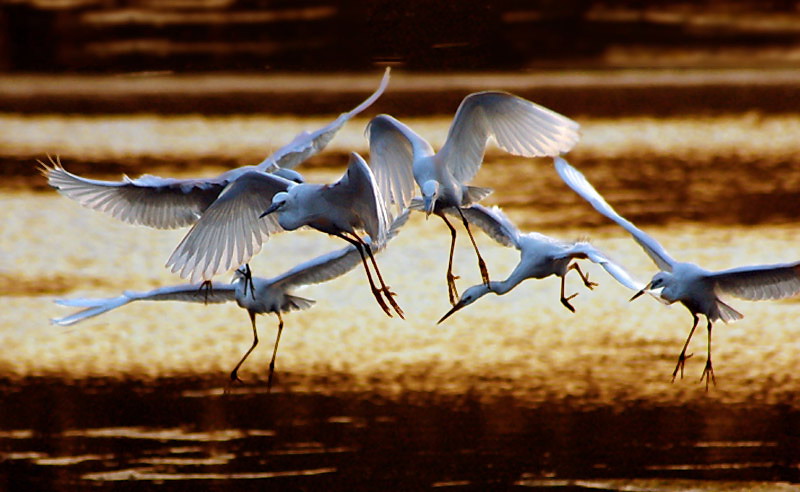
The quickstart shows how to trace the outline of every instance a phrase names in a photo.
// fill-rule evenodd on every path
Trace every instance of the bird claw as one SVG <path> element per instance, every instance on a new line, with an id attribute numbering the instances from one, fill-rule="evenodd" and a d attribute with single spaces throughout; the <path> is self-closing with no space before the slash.
<path id="1" fill-rule="evenodd" d="M 458 301 L 460 296 L 459 297 L 458 291 L 455 284 L 455 280 L 460 278 L 459 276 L 455 276 L 448 272 L 447 278 L 448 288 L 448 292 L 449 298 L 451 305 L 455 305 Z"/>
<path id="2" fill-rule="evenodd" d="M 594 286 L 595 287 L 600 285 L 596 282 L 590 281 L 588 272 L 586 273 L 584 278 L 583 279 L 584 284 L 589 290 L 593 290 Z"/>
<path id="3" fill-rule="evenodd" d="M 686 355 L 684 351 L 679 356 L 678 361 L 672 375 L 672 383 L 674 383 L 678 371 L 680 371 L 682 380 L 684 376 L 684 367 L 685 361 L 692 357 L 694 353 Z"/>
<path id="4" fill-rule="evenodd" d="M 701 383 L 705 377 L 706 383 L 706 392 L 708 392 L 709 386 L 709 382 L 712 382 L 715 387 L 716 385 L 716 381 L 712 365 L 710 359 L 706 361 L 706 365 L 700 379 Z"/>
<path id="5" fill-rule="evenodd" d="M 403 311 L 393 298 L 398 294 L 390 290 L 389 286 L 384 286 L 383 292 L 391 305 L 395 311 L 401 319 L 405 319 Z"/>
<path id="6" fill-rule="evenodd" d="M 388 317 L 393 317 L 391 311 L 385 302 L 381 294 L 382 290 L 373 287 L 372 291 L 375 298 L 379 305 L 383 310 Z"/>
<path id="7" fill-rule="evenodd" d="M 208 303 L 208 296 L 213 294 L 213 288 L 211 280 L 204 280 L 200 285 L 197 292 L 199 294 L 204 294 L 204 304 L 207 305 Z"/>
<path id="8" fill-rule="evenodd" d="M 575 313 L 576 312 L 574 307 L 568 302 L 579 294 L 575 293 L 567 297 L 563 297 L 560 299 L 562 304 L 573 313 Z"/>

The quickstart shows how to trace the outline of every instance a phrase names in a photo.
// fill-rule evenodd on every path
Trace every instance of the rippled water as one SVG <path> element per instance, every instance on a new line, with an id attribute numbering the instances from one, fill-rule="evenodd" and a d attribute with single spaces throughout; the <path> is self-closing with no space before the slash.
<path id="1" fill-rule="evenodd" d="M 132 227 L 84 209 L 50 191 L 32 191 L 37 179 L 23 172 L 21 189 L 6 185 L 0 192 L 3 255 L 0 261 L 0 393 L 0 488 L 103 489 L 146 489 L 155 484 L 182 490 L 245 488 L 364 490 L 445 488 L 467 490 L 516 488 L 580 490 L 789 489 L 800 480 L 800 417 L 796 368 L 800 365 L 799 300 L 765 303 L 732 301 L 746 319 L 714 330 L 714 354 L 718 385 L 709 392 L 698 381 L 704 362 L 705 336 L 695 336 L 685 379 L 670 383 L 670 374 L 692 319 L 682 306 L 667 308 L 649 299 L 627 303 L 630 294 L 593 265 L 585 267 L 601 286 L 590 292 L 570 276 L 567 289 L 577 292 L 575 315 L 558 304 L 558 279 L 529 280 L 504 297 L 488 296 L 437 327 L 434 323 L 448 308 L 444 273 L 449 238 L 442 221 L 415 216 L 379 261 L 407 316 L 407 322 L 386 318 L 370 297 L 361 270 L 300 293 L 319 302 L 312 310 L 287 314 L 273 394 L 263 389 L 276 320 L 269 315 L 258 318 L 261 343 L 241 370 L 246 384 L 224 392 L 228 372 L 251 342 L 247 314 L 233 306 L 136 303 L 72 328 L 53 327 L 46 320 L 71 312 L 50 302 L 56 297 L 115 296 L 124 289 L 143 290 L 180 282 L 162 266 L 184 231 L 158 231 Z M 702 118 L 583 120 L 584 141 L 571 158 L 618 209 L 656 236 L 676 256 L 717 270 L 735 265 L 797 260 L 800 173 L 797 117 L 749 114 Z M 23 117 L 4 115 L 1 147 L 54 150 L 71 141 L 60 153 L 68 168 L 98 177 L 151 171 L 147 163 L 158 162 L 160 173 L 216 173 L 222 168 L 195 167 L 192 161 L 244 162 L 258 148 L 256 133 L 276 122 L 265 119 L 182 119 Z M 493 151 L 475 182 L 497 190 L 486 202 L 501 204 L 521 227 L 568 239 L 586 236 L 644 280 L 654 272 L 653 265 L 621 229 L 613 227 L 561 184 L 548 161 L 510 158 Z M 313 231 L 272 238 L 252 264 L 256 275 L 269 276 L 342 245 Z M 330 180 L 341 172 L 347 146 L 364 151 L 361 122 L 335 142 L 330 156 L 314 159 L 310 180 Z M 505 277 L 516 263 L 518 253 L 477 237 L 493 277 Z M 460 289 L 480 281 L 470 245 L 461 237 L 455 258 Z M 439 118 L 412 123 L 441 140 L 447 121 Z M 148 150 L 123 143 L 139 139 L 154 146 Z M 77 157 L 96 138 L 95 155 Z M 302 120 L 281 130 L 290 134 L 309 122 Z M 178 158 L 186 147 L 197 153 Z"/>

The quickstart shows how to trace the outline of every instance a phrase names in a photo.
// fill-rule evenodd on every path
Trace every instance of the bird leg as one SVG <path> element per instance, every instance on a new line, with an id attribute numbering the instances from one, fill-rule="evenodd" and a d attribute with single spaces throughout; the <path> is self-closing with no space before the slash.
<path id="1" fill-rule="evenodd" d="M 573 270 L 577 271 L 580 277 L 584 284 L 589 290 L 593 290 L 593 287 L 600 285 L 595 282 L 590 281 L 588 273 L 584 274 L 577 263 L 572 263 L 568 268 L 568 270 Z"/>
<path id="2" fill-rule="evenodd" d="M 369 257 L 374 269 L 376 275 L 381 287 L 381 291 L 392 306 L 397 314 L 404 320 L 404 313 L 394 299 L 395 293 L 385 284 L 376 261 L 372 252 L 370 245 L 364 242 L 359 236 L 354 234 L 354 238 L 361 244 Z"/>
<path id="3" fill-rule="evenodd" d="M 252 278 L 252 272 L 249 266 L 249 264 L 245 264 L 244 269 L 241 271 L 243 275 L 245 283 L 244 290 L 244 295 L 248 295 L 247 294 L 248 285 L 250 287 L 251 297 L 255 301 L 255 291 L 254 284 Z"/>
<path id="4" fill-rule="evenodd" d="M 704 377 L 706 380 L 706 392 L 708 392 L 709 384 L 710 380 L 716 387 L 716 382 L 712 365 L 711 358 L 711 339 L 712 323 L 710 319 L 707 320 L 707 331 L 708 335 L 707 350 L 707 360 L 706 365 L 700 379 L 701 383 Z"/>
<path id="5" fill-rule="evenodd" d="M 460 298 L 454 281 L 460 277 L 454 276 L 452 272 L 454 250 L 456 242 L 456 230 L 443 213 L 440 216 L 451 231 L 451 240 L 450 251 L 447 274 L 447 280 L 449 300 L 452 306 L 457 304 Z"/>
<path id="6" fill-rule="evenodd" d="M 692 313 L 693 319 L 693 325 L 691 329 L 688 337 L 679 356 L 678 361 L 672 376 L 672 380 L 673 384 L 679 369 L 681 374 L 681 379 L 683 379 L 684 372 L 684 368 L 685 360 L 691 357 L 693 353 L 688 356 L 685 355 L 688 345 L 692 337 L 697 325 L 699 321 L 699 317 L 694 313 Z"/>
<path id="7" fill-rule="evenodd" d="M 204 280 L 200 285 L 197 292 L 199 294 L 204 294 L 204 304 L 207 305 L 208 303 L 208 296 L 213 294 L 213 288 L 211 280 Z"/>
<path id="8" fill-rule="evenodd" d="M 284 324 L 280 311 L 276 311 L 276 314 L 279 320 L 278 330 L 276 340 L 273 351 L 272 357 L 269 365 L 269 369 L 267 387 L 267 391 L 270 392 L 274 373 L 274 369 L 277 351 Z"/>
<path id="9" fill-rule="evenodd" d="M 565 276 L 561 276 L 560 300 L 563 305 L 572 312 L 575 313 L 575 308 L 568 302 L 579 294 L 575 293 L 565 298 Z"/>
<path id="10" fill-rule="evenodd" d="M 488 270 L 484 261 L 480 254 L 476 243 L 472 234 L 467 220 L 462 211 L 460 207 L 455 207 L 458 211 L 461 216 L 463 224 L 468 234 L 476 253 L 478 259 L 478 263 L 483 283 L 487 286 L 489 286 L 490 280 Z"/>
<path id="11" fill-rule="evenodd" d="M 258 339 L 255 318 L 256 314 L 254 311 L 248 310 L 248 313 L 250 317 L 253 331 L 253 342 L 250 348 L 246 352 L 241 359 L 236 365 L 230 374 L 230 383 L 238 382 L 243 383 L 243 382 L 238 376 L 238 371 L 240 367 L 257 345 L 259 341 Z"/>
<path id="12" fill-rule="evenodd" d="M 374 297 L 387 316 L 392 317 L 391 312 L 383 299 L 381 295 L 381 290 L 376 287 L 372 277 L 360 239 L 356 240 L 353 239 L 344 234 L 337 234 L 337 237 L 341 238 L 355 246 L 359 253 Z"/>

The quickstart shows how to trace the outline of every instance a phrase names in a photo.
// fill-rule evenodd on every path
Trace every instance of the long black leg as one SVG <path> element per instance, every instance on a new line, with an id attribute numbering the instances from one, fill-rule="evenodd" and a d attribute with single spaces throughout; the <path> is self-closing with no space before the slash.
<path id="1" fill-rule="evenodd" d="M 447 274 L 446 276 L 447 280 L 449 300 L 452 305 L 456 305 L 459 300 L 458 292 L 454 281 L 460 277 L 454 276 L 452 272 L 454 252 L 456 241 L 456 231 L 455 229 L 443 213 L 438 216 L 440 216 L 450 230 L 451 236 L 451 241 L 448 265 Z"/>
<path id="2" fill-rule="evenodd" d="M 247 295 L 247 290 L 249 285 L 252 300 L 255 300 L 255 291 L 254 284 L 252 278 L 252 272 L 249 266 L 249 264 L 245 264 L 243 271 L 244 279 L 245 281 L 244 294 Z"/>
<path id="3" fill-rule="evenodd" d="M 279 322 L 277 334 L 272 356 L 269 366 L 268 380 L 267 387 L 267 391 L 270 392 L 271 390 L 272 383 L 274 372 L 275 363 L 278 346 L 282 332 L 284 324 L 282 317 L 279 311 L 277 311 L 276 314 L 278 318 Z"/>
<path id="4" fill-rule="evenodd" d="M 569 310 L 574 313 L 576 309 L 568 302 L 579 294 L 575 293 L 567 297 L 565 295 L 565 276 L 562 276 L 561 278 L 560 299 L 561 303 Z"/>
<path id="5" fill-rule="evenodd" d="M 231 382 L 243 382 L 238 376 L 238 371 L 240 367 L 257 345 L 259 341 L 258 339 L 255 318 L 256 314 L 254 311 L 248 310 L 248 313 L 250 317 L 253 331 L 253 341 L 251 346 L 246 352 L 241 359 L 236 365 L 230 374 L 230 378 Z"/>
<path id="6" fill-rule="evenodd" d="M 357 249 L 361 257 L 362 261 L 373 295 L 380 306 L 389 317 L 392 317 L 391 312 L 383 299 L 381 295 L 381 290 L 376 287 L 369 268 L 363 248 L 360 242 L 353 239 L 343 234 L 338 234 L 337 236 L 354 245 Z"/>
<path id="7" fill-rule="evenodd" d="M 490 280 L 488 270 L 484 261 L 479 251 L 476 243 L 470 229 L 469 224 L 460 207 L 454 207 L 459 213 L 462 219 L 463 224 L 468 234 L 477 256 L 479 269 L 481 274 L 482 280 L 485 285 L 489 286 Z"/>
<path id="8" fill-rule="evenodd" d="M 398 315 L 404 320 L 404 313 L 394 299 L 395 293 L 385 284 L 376 261 L 372 252 L 370 245 L 366 243 L 358 236 L 354 234 L 354 239 L 360 243 L 369 257 L 374 269 L 376 275 L 381 287 L 381 290 L 384 294 Z"/>
<path id="9" fill-rule="evenodd" d="M 672 382 L 674 382 L 676 376 L 679 370 L 680 370 L 682 380 L 684 373 L 684 366 L 686 359 L 690 358 L 693 355 L 686 356 L 686 351 L 697 325 L 699 321 L 699 317 L 694 313 L 692 313 L 693 319 L 693 325 L 691 329 L 688 337 L 679 356 L 675 369 L 672 376 Z"/>
<path id="10" fill-rule="evenodd" d="M 711 341 L 712 323 L 710 319 L 707 319 L 707 331 L 708 335 L 707 348 L 707 360 L 706 365 L 700 379 L 701 383 L 704 377 L 706 380 L 706 391 L 708 391 L 710 380 L 716 387 L 716 382 L 711 360 Z"/>

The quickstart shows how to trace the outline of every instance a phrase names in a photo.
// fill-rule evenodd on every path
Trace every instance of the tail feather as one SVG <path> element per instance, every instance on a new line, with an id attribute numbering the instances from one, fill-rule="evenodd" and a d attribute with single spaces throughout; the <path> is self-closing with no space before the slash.
<path id="1" fill-rule="evenodd" d="M 721 300 L 717 299 L 716 304 L 717 310 L 718 308 L 717 318 L 721 320 L 726 323 L 737 320 L 741 319 L 745 316 Z"/>

